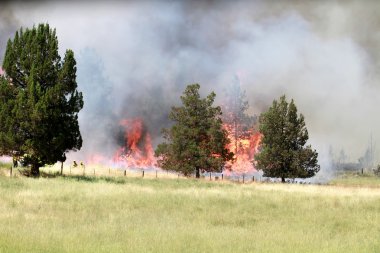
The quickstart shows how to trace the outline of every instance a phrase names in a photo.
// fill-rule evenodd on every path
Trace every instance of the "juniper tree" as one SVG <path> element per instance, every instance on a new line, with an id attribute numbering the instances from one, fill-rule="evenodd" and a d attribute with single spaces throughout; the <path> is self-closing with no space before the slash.
<path id="1" fill-rule="evenodd" d="M 205 98 L 201 98 L 199 93 L 200 85 L 198 84 L 188 85 L 181 98 L 182 106 L 172 108 L 169 118 L 174 121 L 174 125 L 169 129 L 164 129 L 163 134 L 166 142 L 159 144 L 155 152 L 155 156 L 159 157 L 158 161 L 158 165 L 164 169 L 178 171 L 185 175 L 189 175 L 195 171 L 197 179 L 199 178 L 201 169 L 208 172 L 221 170 L 226 161 L 232 160 L 234 154 L 225 147 L 229 142 L 226 130 L 223 130 L 221 116 L 222 114 L 220 106 L 213 107 L 215 96 L 214 91 Z"/>
<path id="2" fill-rule="evenodd" d="M 259 119 L 260 131 L 263 135 L 260 149 L 260 153 L 255 155 L 255 161 L 257 168 L 262 169 L 265 176 L 272 177 L 280 177 L 284 183 L 286 178 L 306 178 L 314 176 L 320 169 L 317 158 L 319 154 L 314 150 L 312 150 L 310 145 L 305 146 L 308 139 L 308 132 L 305 125 L 304 117 L 302 114 L 298 115 L 293 99 L 289 104 L 286 100 L 286 96 L 282 96 L 279 101 L 274 100 L 272 105 L 267 112 L 261 114 Z"/>
<path id="3" fill-rule="evenodd" d="M 77 150 L 81 148 L 82 140 L 78 123 L 78 112 L 83 108 L 83 100 L 82 93 L 77 91 L 76 74 L 76 63 L 73 51 L 66 50 L 63 61 L 58 52 L 58 41 L 55 29 L 51 29 L 48 24 L 41 24 L 31 29 L 21 29 L 17 31 L 13 39 L 8 39 L 3 65 L 7 82 L 8 87 L 4 88 L 5 92 L 6 108 L 0 111 L 0 118 L 7 120 L 7 124 L 1 129 L 0 150 L 3 154 L 20 157 L 24 160 L 24 163 L 31 165 L 31 174 L 35 176 L 39 175 L 39 167 L 45 164 L 52 164 L 58 161 L 63 162 L 66 158 L 65 154 L 70 150 Z"/>
<path id="4" fill-rule="evenodd" d="M 14 139 L 12 138 L 13 134 L 12 128 L 14 123 L 14 118 L 10 115 L 12 115 L 12 110 L 14 106 L 16 95 L 16 91 L 14 86 L 9 85 L 9 83 L 4 77 L 0 75 L 0 155 L 7 154 L 11 151 L 14 146 Z"/>

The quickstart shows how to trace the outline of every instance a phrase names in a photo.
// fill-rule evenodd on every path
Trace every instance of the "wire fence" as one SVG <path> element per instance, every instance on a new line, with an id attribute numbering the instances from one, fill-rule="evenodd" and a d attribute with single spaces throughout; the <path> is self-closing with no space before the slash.
<path id="1" fill-rule="evenodd" d="M 159 169 L 160 168 L 116 168 L 101 166 L 87 166 L 84 164 L 77 164 L 76 166 L 66 165 L 61 166 L 58 162 L 56 165 L 41 167 L 40 170 L 41 176 L 52 177 L 61 175 L 64 176 L 76 176 L 99 177 L 116 177 L 151 178 L 149 179 L 157 178 L 182 179 L 195 178 L 195 172 L 189 176 L 185 176 L 181 173 Z M 200 174 L 200 178 L 203 180 L 212 181 L 229 181 L 239 183 L 245 183 L 260 182 L 264 179 L 260 173 L 243 173 L 221 172 L 205 172 Z M 27 167 L 14 167 L 9 165 L 8 173 L 4 173 L 11 177 L 17 177 L 25 174 L 31 169 Z"/>
<path id="2" fill-rule="evenodd" d="M 185 176 L 181 173 L 173 171 L 168 171 L 157 168 L 117 168 L 93 165 L 87 166 L 82 163 L 75 165 L 77 166 L 67 165 L 60 166 L 62 165 L 58 163 L 52 166 L 47 166 L 40 168 L 41 176 L 49 177 L 53 177 L 61 175 L 66 176 L 106 177 L 122 177 L 145 178 L 156 179 L 161 178 L 182 179 L 195 178 L 195 172 L 189 176 Z M 239 173 L 227 171 L 223 172 L 205 172 L 200 174 L 201 180 L 214 181 L 226 181 L 245 184 L 248 183 L 260 182 L 267 183 L 281 183 L 281 178 L 276 178 L 264 177 L 262 172 Z M 2 164 L 3 170 L 0 171 L 0 174 L 6 176 L 15 177 L 23 175 L 26 175 L 30 168 L 26 167 L 18 167 L 14 168 L 11 164 L 4 166 L 6 164 Z M 313 184 L 317 182 L 312 179 L 293 178 L 291 179 L 286 179 L 286 183 L 291 184 Z M 360 169 L 359 174 L 368 174 L 368 172 L 361 170 Z"/>

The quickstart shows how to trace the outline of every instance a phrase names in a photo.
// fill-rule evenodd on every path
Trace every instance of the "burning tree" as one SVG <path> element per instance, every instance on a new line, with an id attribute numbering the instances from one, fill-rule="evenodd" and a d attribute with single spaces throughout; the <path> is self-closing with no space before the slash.
<path id="1" fill-rule="evenodd" d="M 286 96 L 282 96 L 279 102 L 274 100 L 272 105 L 267 112 L 261 114 L 259 121 L 260 123 L 260 131 L 263 135 L 260 153 L 256 155 L 255 159 L 257 163 L 257 167 L 263 170 L 264 176 L 273 177 L 280 177 L 284 183 L 286 178 L 305 178 L 314 176 L 319 171 L 320 167 L 317 160 L 318 154 L 315 150 L 312 150 L 310 145 L 305 147 L 308 137 L 308 132 L 305 125 L 303 114 L 298 115 L 293 99 L 289 104 L 286 100 Z"/>
<path id="2" fill-rule="evenodd" d="M 226 161 L 232 160 L 233 154 L 226 147 L 229 142 L 227 135 L 227 131 L 223 128 L 221 117 L 222 114 L 220 106 L 212 107 L 216 94 L 213 92 L 205 98 L 201 99 L 199 94 L 200 84 L 188 85 L 181 99 L 183 106 L 179 107 L 173 107 L 171 112 L 169 118 L 175 122 L 173 126 L 169 129 L 163 129 L 163 135 L 167 142 L 162 143 L 158 145 L 155 154 L 158 158 L 158 165 L 164 169 L 178 171 L 185 175 L 189 175 L 195 171 L 198 179 L 201 170 L 208 171 L 221 171 Z"/>
<path id="3" fill-rule="evenodd" d="M 233 162 L 228 162 L 225 166 L 227 170 L 240 173 L 245 173 L 254 171 L 255 169 L 252 163 L 255 154 L 258 150 L 258 147 L 261 139 L 261 135 L 256 129 L 255 131 L 256 116 L 251 116 L 247 114 L 249 106 L 246 96 L 245 91 L 241 90 L 239 78 L 235 76 L 234 81 L 227 90 L 226 96 L 223 107 L 223 119 L 224 127 L 227 131 L 231 142 L 227 146 L 230 151 L 234 152 L 235 156 L 234 157 Z"/>
<path id="4" fill-rule="evenodd" d="M 229 129 L 229 132 L 233 135 L 233 139 L 231 142 L 234 148 L 233 152 L 236 154 L 239 149 L 239 140 L 244 139 L 251 135 L 251 129 L 256 120 L 256 117 L 249 116 L 247 113 L 249 107 L 249 103 L 246 99 L 246 95 L 245 91 L 241 90 L 239 78 L 235 75 L 234 81 L 227 91 L 227 93 L 224 104 L 223 109 L 224 112 L 223 117 L 223 121 Z"/>
<path id="5" fill-rule="evenodd" d="M 45 164 L 52 164 L 66 159 L 65 153 L 71 150 L 81 149 L 82 141 L 78 123 L 78 112 L 83 108 L 83 101 L 82 94 L 77 91 L 76 74 L 76 62 L 72 51 L 67 49 L 63 61 L 58 53 L 58 43 L 55 30 L 51 29 L 48 24 L 41 24 L 36 27 L 16 32 L 14 39 L 8 41 L 3 66 L 5 71 L 6 85 L 2 79 L 3 101 L 0 118 L 6 122 L 0 129 L 0 152 L 6 155 L 22 157 L 24 163 L 31 165 L 31 174 L 35 176 L 39 175 L 39 167 Z"/>
<path id="6" fill-rule="evenodd" d="M 155 167 L 156 161 L 151 141 L 150 134 L 146 130 L 144 125 L 142 119 L 138 118 L 132 118 L 130 119 L 125 119 L 120 121 L 120 126 L 123 128 L 119 135 L 120 146 L 115 154 L 113 159 L 116 163 L 124 166 L 130 168 L 150 168 Z"/>

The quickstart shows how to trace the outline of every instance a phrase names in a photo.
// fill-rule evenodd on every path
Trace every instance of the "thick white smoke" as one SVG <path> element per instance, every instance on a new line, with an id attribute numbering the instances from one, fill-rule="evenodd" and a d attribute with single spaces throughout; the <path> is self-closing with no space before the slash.
<path id="1" fill-rule="evenodd" d="M 319 151 L 323 170 L 329 166 L 328 152 L 330 144 L 336 152 L 343 148 L 351 161 L 355 162 L 365 152 L 371 132 L 375 142 L 380 142 L 380 135 L 376 132 L 380 127 L 380 120 L 377 116 L 377 102 L 379 98 L 380 34 L 377 28 L 380 22 L 380 4 L 375 1 L 318 2 L 314 1 L 271 1 L 203 2 L 197 1 L 181 2 L 165 1 L 159 2 L 138 1 L 129 3 L 115 2 L 70 2 L 19 4 L 11 5 L 15 17 L 24 26 L 47 22 L 57 29 L 61 52 L 70 47 L 75 51 L 78 62 L 78 87 L 84 92 L 85 106 L 80 115 L 80 124 L 84 141 L 84 148 L 74 156 L 83 156 L 87 153 L 98 152 L 109 154 L 115 144 L 112 138 L 121 118 L 138 116 L 143 117 L 157 144 L 161 128 L 168 125 L 167 115 L 171 105 L 178 104 L 180 95 L 187 84 L 196 82 L 201 84 L 204 94 L 214 90 L 217 94 L 218 103 L 222 102 L 225 89 L 237 74 L 251 106 L 250 112 L 258 114 L 267 108 L 273 100 L 284 94 L 289 98 L 294 98 L 300 112 L 304 114 L 310 137 L 310 143 Z"/>

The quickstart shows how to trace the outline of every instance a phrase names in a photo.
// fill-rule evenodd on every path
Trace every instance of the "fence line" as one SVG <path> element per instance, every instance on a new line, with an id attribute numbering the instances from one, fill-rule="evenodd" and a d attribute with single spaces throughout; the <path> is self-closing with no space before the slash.
<path id="1" fill-rule="evenodd" d="M 57 164 L 52 166 L 43 167 L 40 169 L 42 173 L 57 175 L 87 176 L 122 177 L 151 178 L 149 179 L 170 178 L 175 179 L 195 178 L 195 173 L 188 177 L 185 176 L 180 173 L 173 171 L 169 171 L 158 169 L 141 169 L 121 168 L 117 168 L 94 166 L 89 166 L 87 167 L 82 163 L 75 166 L 70 165 L 61 167 L 61 164 Z M 240 174 L 228 172 L 224 173 L 212 172 L 201 173 L 201 179 L 209 181 L 226 181 L 244 184 L 257 182 L 276 183 L 280 182 L 280 180 L 276 178 L 267 178 L 258 173 L 242 173 Z M 8 175 L 12 178 L 21 174 L 20 169 L 25 170 L 29 168 L 21 167 L 16 169 L 10 166 Z M 306 184 L 310 184 L 310 180 L 291 179 L 287 179 L 286 183 Z M 363 173 L 361 170 L 357 173 Z"/>
<path id="2" fill-rule="evenodd" d="M 141 178 L 157 178 L 155 179 L 164 178 L 195 178 L 195 172 L 192 176 L 187 177 L 177 172 L 158 169 L 142 169 L 120 168 L 103 167 L 95 166 L 86 166 L 81 164 L 74 167 L 71 165 L 67 166 L 59 167 L 59 173 L 61 170 L 63 175 L 90 176 L 130 177 Z M 252 174 L 236 174 L 230 173 L 210 172 L 201 173 L 201 179 L 209 181 L 228 181 L 240 183 L 244 184 L 249 183 L 256 182 L 260 182 L 260 177 L 256 176 Z M 52 173 L 57 173 L 57 168 L 55 166 L 41 168 L 43 170 Z"/>

